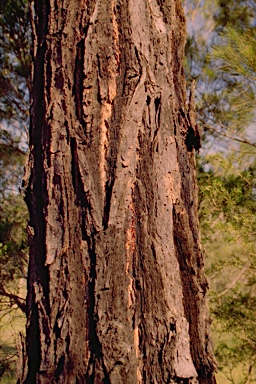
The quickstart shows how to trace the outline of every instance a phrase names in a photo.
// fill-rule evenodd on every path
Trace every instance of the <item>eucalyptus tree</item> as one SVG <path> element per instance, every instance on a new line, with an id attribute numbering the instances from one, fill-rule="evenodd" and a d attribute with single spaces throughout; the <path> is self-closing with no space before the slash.
<path id="1" fill-rule="evenodd" d="M 193 102 L 187 105 L 183 64 L 186 33 L 184 12 L 180 0 L 171 0 L 167 2 L 127 1 L 90 1 L 86 4 L 75 0 L 60 2 L 43 0 L 34 2 L 36 11 L 32 15 L 33 45 L 33 76 L 29 159 L 25 177 L 26 199 L 30 211 L 29 234 L 30 256 L 29 264 L 27 337 L 23 357 L 20 362 L 20 383 L 61 383 L 146 383 L 183 382 L 214 383 L 215 361 L 212 348 L 209 327 L 209 317 L 205 296 L 207 289 L 198 225 L 195 151 L 199 146 L 199 134 L 195 124 Z"/>

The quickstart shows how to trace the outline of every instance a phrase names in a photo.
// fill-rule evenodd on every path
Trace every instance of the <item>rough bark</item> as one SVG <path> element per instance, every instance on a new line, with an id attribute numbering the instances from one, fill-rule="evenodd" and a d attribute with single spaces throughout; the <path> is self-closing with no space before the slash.
<path id="1" fill-rule="evenodd" d="M 187 142 L 188 131 L 193 132 L 187 108 L 183 61 L 185 38 L 185 20 L 180 0 L 89 0 L 85 3 L 77 0 L 35 0 L 35 11 L 32 15 L 34 38 L 34 80 L 31 111 L 30 156 L 25 178 L 26 198 L 30 213 L 29 237 L 30 241 L 30 262 L 29 267 L 27 341 L 28 364 L 19 379 L 19 383 L 112 383 L 215 383 L 214 374 L 215 364 L 209 332 L 209 316 L 205 298 L 207 286 L 203 269 L 203 257 L 200 245 L 197 211 L 197 193 L 193 141 Z"/>

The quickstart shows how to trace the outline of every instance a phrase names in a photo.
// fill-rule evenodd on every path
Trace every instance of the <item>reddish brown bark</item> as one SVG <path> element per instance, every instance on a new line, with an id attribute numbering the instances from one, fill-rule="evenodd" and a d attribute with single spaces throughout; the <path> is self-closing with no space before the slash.
<path id="1" fill-rule="evenodd" d="M 30 250 L 27 339 L 28 366 L 19 382 L 26 383 L 190 383 L 214 383 L 215 364 L 209 333 L 209 317 L 205 296 L 207 286 L 203 269 L 203 258 L 199 236 L 197 212 L 197 194 L 193 142 L 187 142 L 188 131 L 193 132 L 187 111 L 185 82 L 183 70 L 183 55 L 185 40 L 185 21 L 180 0 L 89 0 L 86 4 L 77 0 L 62 1 L 36 0 L 34 27 L 34 83 L 31 113 L 30 152 L 28 171 L 25 180 L 27 187 L 26 199 L 30 210 Z"/>

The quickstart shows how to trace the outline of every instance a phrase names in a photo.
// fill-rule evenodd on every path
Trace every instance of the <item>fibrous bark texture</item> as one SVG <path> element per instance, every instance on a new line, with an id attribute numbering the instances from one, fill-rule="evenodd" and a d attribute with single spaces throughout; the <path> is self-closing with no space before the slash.
<path id="1" fill-rule="evenodd" d="M 209 316 L 205 298 L 207 286 L 203 270 L 203 258 L 199 236 L 197 212 L 197 196 L 193 140 L 193 126 L 189 126 L 189 118 L 183 69 L 183 55 L 185 40 L 185 20 L 180 0 L 90 0 L 86 2 L 75 0 L 35 0 L 31 13 L 34 39 L 34 77 L 31 112 L 30 155 L 25 179 L 26 197 L 31 217 L 29 226 L 30 254 L 28 293 L 27 351 L 28 362 L 19 377 L 19 383 L 96 383 L 126 384 L 197 383 L 215 383 L 214 375 L 215 363 L 209 333 Z"/>

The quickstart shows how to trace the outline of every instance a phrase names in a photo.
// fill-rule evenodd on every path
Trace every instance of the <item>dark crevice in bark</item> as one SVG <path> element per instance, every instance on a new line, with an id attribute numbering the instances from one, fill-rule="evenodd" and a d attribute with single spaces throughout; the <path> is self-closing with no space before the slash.
<path id="1" fill-rule="evenodd" d="M 96 234 L 96 230 L 92 227 L 88 228 L 89 217 L 92 217 L 91 206 L 87 198 L 82 181 L 78 165 L 77 142 L 75 138 L 71 138 L 70 142 L 72 155 L 72 173 L 74 190 L 76 195 L 76 204 L 80 210 L 81 229 L 82 233 L 82 239 L 86 241 L 88 245 L 88 250 L 89 262 L 88 283 L 86 289 L 87 295 L 87 336 L 89 343 L 90 356 L 85 377 L 86 383 L 93 384 L 97 382 L 97 371 L 100 365 L 105 376 L 105 383 L 110 384 L 108 373 L 104 364 L 102 353 L 102 348 L 97 333 L 97 322 L 98 320 L 95 307 L 96 306 L 95 287 L 95 282 L 97 277 L 96 268 L 95 238 Z M 90 236 L 88 234 L 90 230 Z"/>
<path id="2" fill-rule="evenodd" d="M 97 312 L 95 308 L 96 304 L 95 291 L 95 282 L 97 277 L 96 268 L 95 238 L 96 237 L 92 234 L 90 238 L 87 238 L 89 256 L 90 258 L 90 272 L 88 284 L 88 302 L 87 306 L 88 310 L 88 330 L 89 348 L 91 353 L 88 365 L 86 376 L 86 383 L 91 384 L 95 384 L 97 381 L 96 377 L 98 368 L 97 365 L 101 366 L 104 374 L 103 384 L 110 384 L 110 378 L 103 360 L 102 347 L 97 334 L 97 325 L 98 319 Z"/>
<path id="3" fill-rule="evenodd" d="M 64 370 L 65 362 L 65 357 L 63 354 L 58 361 L 55 373 L 55 379 L 57 383 L 60 378 L 61 374 L 63 374 Z"/>
<path id="4" fill-rule="evenodd" d="M 42 133 L 46 123 L 44 118 L 45 114 L 45 102 L 43 97 L 44 83 L 44 67 L 46 48 L 45 36 L 48 26 L 48 16 L 49 12 L 48 3 L 44 1 L 35 3 L 36 11 L 40 13 L 41 17 L 38 17 L 36 26 L 38 41 L 38 48 L 35 59 L 35 77 L 33 83 L 33 97 L 31 106 L 30 139 L 29 145 L 31 150 L 30 159 L 33 160 L 33 165 L 30 170 L 29 180 L 23 180 L 26 187 L 25 199 L 30 211 L 30 219 L 28 229 L 29 238 L 30 256 L 28 277 L 27 314 L 28 319 L 27 330 L 27 345 L 28 367 L 28 375 L 24 383 L 29 384 L 36 382 L 36 375 L 39 369 L 40 363 L 40 342 L 39 319 L 39 305 L 35 296 L 34 287 L 36 283 L 43 288 L 45 311 L 50 313 L 49 302 L 49 278 L 48 271 L 44 264 L 45 246 L 44 242 L 45 233 L 44 209 L 46 202 L 45 197 L 45 178 L 43 170 L 43 146 L 48 142 L 48 137 L 43 137 Z M 34 190 L 29 186 L 34 185 Z M 37 178 L 37 183 L 33 182 Z"/>
<path id="5" fill-rule="evenodd" d="M 31 309 L 30 316 L 30 325 L 27 330 L 27 339 L 35 341 L 32 343 L 27 343 L 27 350 L 26 350 L 28 357 L 28 375 L 23 384 L 29 384 L 36 383 L 36 375 L 39 369 L 40 363 L 40 339 L 38 323 L 38 309 L 36 304 L 33 304 Z"/>
<path id="6" fill-rule="evenodd" d="M 76 139 L 73 137 L 71 137 L 70 140 L 70 145 L 72 156 L 72 165 L 71 163 L 72 169 L 72 176 L 73 186 L 76 197 L 76 203 L 79 207 L 80 199 L 82 192 L 81 187 L 82 187 L 80 178 L 79 177 L 78 164 L 77 145 Z"/>
<path id="7" fill-rule="evenodd" d="M 86 128 L 86 123 L 84 122 L 83 115 L 82 100 L 83 102 L 83 92 L 84 90 L 83 85 L 84 75 L 83 70 L 84 66 L 85 48 L 85 37 L 84 39 L 80 41 L 77 45 L 77 51 L 75 63 L 74 78 L 74 91 L 73 89 L 75 99 L 76 113 L 78 119 L 85 130 Z"/>
<path id="8" fill-rule="evenodd" d="M 155 131 L 154 136 L 156 136 L 156 132 L 157 132 L 160 126 L 160 120 L 161 104 L 161 94 L 160 96 L 155 98 L 154 102 L 155 106 L 155 122 L 157 130 Z"/>
<path id="9" fill-rule="evenodd" d="M 83 189 L 83 185 L 80 174 L 78 165 L 77 142 L 75 138 L 70 138 L 70 144 L 72 156 L 72 178 L 74 190 L 76 198 L 75 203 L 79 209 L 80 215 L 80 226 L 82 234 L 82 240 L 87 240 L 88 235 L 86 229 L 87 225 L 87 221 L 86 219 L 88 214 L 91 215 L 91 208 L 89 204 L 87 199 L 86 194 Z"/>
<path id="10" fill-rule="evenodd" d="M 201 147 L 200 140 L 200 136 L 195 134 L 197 133 L 195 131 L 191 126 L 189 126 L 187 131 L 187 135 L 186 138 L 185 143 L 189 152 L 190 152 L 194 149 L 198 151 L 199 151 L 200 147 Z"/>
<path id="11" fill-rule="evenodd" d="M 31 132 L 31 139 L 32 155 L 34 159 L 34 166 L 31 171 L 31 177 L 38 180 L 35 187 L 34 192 L 27 188 L 26 193 L 25 200 L 28 206 L 33 207 L 30 210 L 30 219 L 29 226 L 33 228 L 34 232 L 33 235 L 29 234 L 29 244 L 32 256 L 29 262 L 34 264 L 28 269 L 32 271 L 33 275 L 28 277 L 36 280 L 36 276 L 40 276 L 40 282 L 44 290 L 45 297 L 48 298 L 48 271 L 44 264 L 45 244 L 44 245 L 45 235 L 45 225 L 44 210 L 47 203 L 47 193 L 42 193 L 46 190 L 45 175 L 43 171 L 43 153 L 42 148 L 49 139 L 45 137 L 42 138 L 42 131 L 33 129 L 34 136 Z M 35 99 L 33 103 L 31 112 L 32 118 L 32 125 L 37 126 L 37 120 L 44 121 L 45 105 L 44 101 L 40 99 Z M 43 67 L 45 44 L 39 52 L 40 58 L 37 59 L 41 64 L 39 75 L 34 82 L 34 86 L 36 89 L 36 94 L 40 94 L 40 92 L 43 88 Z M 34 251 L 34 247 L 36 248 L 36 252 Z M 34 258 L 38 259 L 35 262 Z M 40 177 L 37 175 L 43 175 Z M 49 307 L 47 309 L 49 312 Z"/>
<path id="12" fill-rule="evenodd" d="M 49 6 L 49 2 L 45 0 L 41 1 L 35 1 L 34 5 L 35 9 L 35 13 L 37 14 L 37 19 L 36 28 L 37 36 L 39 39 L 38 43 L 41 45 L 45 38 L 47 32 L 48 22 L 48 16 L 50 12 Z"/>
<path id="13" fill-rule="evenodd" d="M 52 77 L 52 66 L 50 65 L 51 53 L 52 52 L 48 51 L 45 56 L 44 59 L 47 64 L 46 65 L 46 69 L 45 80 L 46 84 L 45 88 L 45 92 L 47 96 L 46 97 L 47 100 L 50 101 L 50 93 Z M 42 80 L 43 82 L 43 77 Z M 43 104 L 44 106 L 44 103 Z"/>
<path id="14" fill-rule="evenodd" d="M 100 79 L 98 78 L 101 78 L 101 71 L 102 73 L 101 66 L 101 62 L 99 54 L 96 54 L 97 66 L 97 102 L 101 105 L 102 103 L 102 99 L 100 91 Z"/>
<path id="15" fill-rule="evenodd" d="M 108 226 L 109 216 L 111 205 L 111 199 L 114 183 L 114 179 L 112 178 L 108 181 L 106 182 L 105 187 L 105 199 L 104 208 L 103 225 L 103 229 L 106 230 Z"/>

